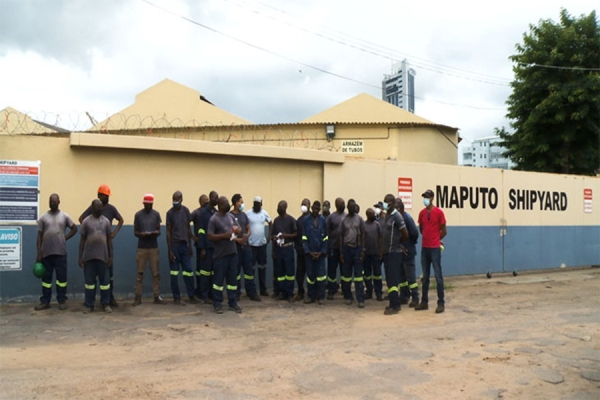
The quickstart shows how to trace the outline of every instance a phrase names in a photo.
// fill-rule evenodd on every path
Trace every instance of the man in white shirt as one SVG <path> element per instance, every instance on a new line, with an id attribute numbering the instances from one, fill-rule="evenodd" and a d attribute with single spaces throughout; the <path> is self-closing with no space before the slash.
<path id="1" fill-rule="evenodd" d="M 252 251 L 252 267 L 258 265 L 259 287 L 261 296 L 268 296 L 266 285 L 266 274 L 267 252 L 266 250 L 269 239 L 265 232 L 265 223 L 270 227 L 272 222 L 269 215 L 262 207 L 262 198 L 256 195 L 253 202 L 253 208 L 246 213 L 249 221 L 250 229 L 251 233 L 248 239 L 248 243 Z"/>

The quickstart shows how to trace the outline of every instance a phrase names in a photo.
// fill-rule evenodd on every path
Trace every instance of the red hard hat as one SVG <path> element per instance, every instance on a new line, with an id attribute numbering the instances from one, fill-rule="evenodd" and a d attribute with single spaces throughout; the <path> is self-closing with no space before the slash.
<path id="1" fill-rule="evenodd" d="M 153 204 L 154 202 L 154 198 L 153 194 L 149 193 L 146 193 L 143 198 L 143 204 Z"/>
<path id="2" fill-rule="evenodd" d="M 104 184 L 103 184 L 99 186 L 97 193 L 109 196 L 111 195 L 111 191 L 108 185 Z"/>

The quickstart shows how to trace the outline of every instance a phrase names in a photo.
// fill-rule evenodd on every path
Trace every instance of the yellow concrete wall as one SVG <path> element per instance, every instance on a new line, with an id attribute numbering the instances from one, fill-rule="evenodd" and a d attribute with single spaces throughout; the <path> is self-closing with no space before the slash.
<path id="1" fill-rule="evenodd" d="M 434 127 L 417 127 L 403 126 L 389 127 L 383 124 L 372 125 L 336 124 L 336 137 L 328 142 L 325 136 L 325 126 L 290 124 L 291 125 L 213 127 L 200 129 L 192 128 L 138 132 L 139 136 L 213 141 L 233 143 L 243 143 L 337 152 L 341 152 L 343 140 L 364 140 L 364 154 L 348 155 L 345 156 L 360 159 L 371 159 L 407 161 L 457 165 L 458 161 L 457 144 L 457 135 L 455 131 L 439 130 Z M 132 133 L 124 131 L 123 134 L 129 135 Z"/>
<path id="2" fill-rule="evenodd" d="M 339 196 L 345 199 L 354 198 L 361 206 L 361 214 L 388 193 L 397 194 L 397 184 L 399 176 L 413 179 L 413 208 L 408 211 L 415 216 L 423 207 L 421 193 L 430 188 L 437 194 L 436 186 L 448 186 L 450 196 L 452 186 L 456 186 L 459 193 L 461 185 L 476 190 L 483 188 L 496 190 L 498 199 L 496 209 L 489 207 L 489 195 L 486 196 L 486 209 L 480 200 L 476 209 L 471 207 L 468 200 L 463 203 L 463 208 L 443 206 L 449 225 L 460 226 L 499 226 L 505 223 L 511 226 L 546 226 L 579 225 L 596 226 L 600 225 L 600 179 L 596 177 L 588 177 L 465 167 L 391 161 L 369 160 L 347 160 L 343 165 L 328 164 L 324 165 L 325 198 L 331 200 Z M 511 210 L 509 194 L 511 189 L 524 189 L 554 192 L 565 192 L 568 199 L 568 205 L 566 211 L 550 210 L 539 210 L 539 201 L 532 210 Z M 592 188 L 594 195 L 592 213 L 583 213 L 583 188 Z"/>
<path id="3" fill-rule="evenodd" d="M 410 211 L 416 215 L 422 207 L 421 193 L 427 189 L 448 186 L 448 199 L 453 187 L 459 192 L 461 185 L 477 192 L 481 188 L 494 189 L 498 196 L 496 209 L 489 208 L 489 194 L 486 198 L 487 207 L 483 209 L 481 199 L 477 208 L 471 208 L 468 199 L 462 207 L 443 205 L 450 226 L 499 226 L 505 223 L 512 226 L 600 225 L 600 178 L 474 168 L 435 164 L 347 158 L 344 162 L 307 161 L 294 153 L 295 159 L 262 158 L 248 152 L 252 157 L 241 156 L 238 150 L 235 156 L 189 153 L 174 149 L 141 150 L 71 146 L 68 137 L 0 136 L 0 159 L 29 160 L 41 160 L 41 189 L 42 209 L 46 208 L 47 197 L 53 192 L 59 193 L 62 199 L 63 209 L 76 218 L 94 197 L 100 183 L 109 184 L 113 192 L 111 200 L 122 212 L 127 223 L 131 224 L 134 213 L 141 208 L 141 198 L 145 192 L 153 192 L 157 198 L 155 207 L 163 214 L 170 208 L 172 191 L 181 190 L 184 194 L 184 203 L 191 209 L 196 208 L 199 195 L 214 190 L 229 197 L 237 191 L 243 195 L 249 208 L 253 196 L 261 195 L 268 213 L 275 215 L 277 201 L 284 199 L 289 202 L 291 215 L 298 216 L 300 200 L 304 198 L 334 201 L 336 197 L 353 198 L 361 205 L 361 214 L 388 193 L 398 195 L 397 184 L 399 176 L 413 179 L 413 207 Z M 539 210 L 539 201 L 532 210 L 510 210 L 510 189 L 565 192 L 568 199 L 568 206 L 566 211 Z M 591 188 L 594 194 L 593 213 L 583 213 L 583 188 Z M 132 138 L 122 138 L 124 143 Z"/>
<path id="4" fill-rule="evenodd" d="M 0 138 L 0 159 L 29 160 L 41 160 L 41 209 L 46 210 L 48 196 L 55 191 L 61 196 L 61 208 L 76 219 L 96 196 L 97 187 L 104 182 L 112 189 L 111 201 L 123 215 L 126 224 L 132 224 L 135 212 L 142 208 L 141 200 L 145 192 L 152 192 L 156 198 L 155 208 L 163 217 L 171 205 L 171 195 L 176 190 L 182 190 L 184 197 L 184 205 L 191 209 L 197 208 L 199 195 L 215 190 L 229 198 L 235 193 L 241 193 L 249 208 L 255 195 L 262 195 L 265 208 L 272 216 L 276 216 L 277 201 L 285 198 L 290 204 L 290 214 L 298 216 L 301 198 L 322 199 L 323 175 L 321 163 L 313 162 L 218 156 L 156 151 L 123 150 L 70 147 L 68 138 L 21 136 L 11 136 Z"/>

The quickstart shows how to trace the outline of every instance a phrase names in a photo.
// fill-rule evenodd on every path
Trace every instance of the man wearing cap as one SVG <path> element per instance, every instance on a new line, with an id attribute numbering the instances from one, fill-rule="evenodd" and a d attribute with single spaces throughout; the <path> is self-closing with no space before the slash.
<path id="1" fill-rule="evenodd" d="M 181 191 L 175 191 L 172 197 L 172 208 L 167 212 L 166 219 L 166 235 L 168 250 L 171 281 L 171 287 L 175 304 L 180 305 L 186 305 L 181 300 L 181 296 L 179 288 L 178 277 L 181 269 L 188 297 L 188 302 L 194 304 L 198 302 L 195 298 L 194 279 L 194 273 L 191 266 L 191 257 L 193 253 L 190 241 L 197 238 L 193 235 L 190 228 L 191 214 L 186 206 L 182 205 L 183 197 Z"/>
<path id="2" fill-rule="evenodd" d="M 266 284 L 267 245 L 270 239 L 265 234 L 265 223 L 271 229 L 271 219 L 267 211 L 262 208 L 262 198 L 256 195 L 253 200 L 253 206 L 252 210 L 248 211 L 247 215 L 250 226 L 250 235 L 247 240 L 252 252 L 252 266 L 258 265 L 259 288 L 261 296 L 268 296 Z"/>
<path id="3" fill-rule="evenodd" d="M 60 199 L 58 194 L 51 194 L 49 198 L 49 204 L 50 210 L 40 217 L 38 221 L 37 250 L 37 254 L 36 261 L 42 263 L 46 270 L 45 275 L 42 279 L 42 295 L 40 298 L 40 303 L 33 308 L 39 310 L 49 309 L 52 295 L 52 276 L 54 271 L 56 275 L 56 294 L 60 310 L 65 310 L 67 297 L 67 254 L 66 241 L 74 236 L 77 232 L 77 227 L 72 220 L 69 215 L 59 209 Z M 65 236 L 65 231 L 68 226 L 70 232 Z"/>
<path id="4" fill-rule="evenodd" d="M 416 307 L 419 303 L 419 297 L 418 284 L 416 280 L 415 262 L 416 248 L 419 236 L 419 232 L 411 215 L 405 211 L 403 200 L 397 197 L 395 204 L 396 208 L 402 216 L 405 222 L 408 233 L 408 238 L 401 243 L 406 249 L 406 254 L 402 254 L 402 267 L 400 271 L 399 287 L 401 304 L 408 304 L 410 308 Z M 408 299 L 411 299 L 410 304 Z"/>
<path id="5" fill-rule="evenodd" d="M 443 211 L 433 204 L 434 194 L 432 190 L 426 190 L 422 195 L 425 208 L 419 214 L 418 222 L 422 238 L 421 263 L 423 275 L 422 282 L 422 296 L 421 303 L 416 306 L 415 310 L 428 310 L 428 294 L 430 279 L 430 268 L 432 264 L 436 281 L 438 301 L 435 313 L 442 313 L 445 311 L 444 284 L 441 262 L 441 241 L 446 235 L 446 220 Z"/>
<path id="6" fill-rule="evenodd" d="M 160 225 L 162 221 L 159 213 L 153 209 L 154 197 L 151 193 L 146 193 L 143 198 L 143 204 L 144 208 L 136 213 L 134 217 L 134 234 L 138 239 L 137 253 L 136 257 L 137 267 L 137 271 L 134 306 L 141 304 L 143 277 L 146 264 L 149 263 L 150 269 L 152 275 L 154 299 L 154 304 L 166 304 L 160 296 L 159 252 L 157 238 L 160 234 Z"/>
<path id="7" fill-rule="evenodd" d="M 195 227 L 197 238 L 196 246 L 199 253 L 199 261 L 197 275 L 199 274 L 197 295 L 200 299 L 200 302 L 204 304 L 212 304 L 211 298 L 213 293 L 212 289 L 214 270 L 213 253 L 214 255 L 214 243 L 207 238 L 207 231 L 209 222 L 213 215 L 217 212 L 216 207 L 218 203 L 219 196 L 217 192 L 213 190 L 209 194 L 209 202 L 201 209 L 198 222 L 198 227 Z"/>
<path id="8" fill-rule="evenodd" d="M 374 208 L 375 218 L 377 221 L 381 221 L 385 219 L 386 213 L 383 209 L 383 202 L 380 201 L 373 205 Z"/>
<path id="9" fill-rule="evenodd" d="M 114 239 L 121 228 L 124 222 L 123 218 L 115 206 L 109 203 L 109 198 L 111 195 L 111 191 L 108 185 L 103 184 L 98 187 L 97 196 L 102 204 L 102 215 L 107 218 L 112 227 L 113 220 L 116 219 L 118 223 L 116 228 L 111 233 L 111 239 Z M 114 266 L 109 268 L 110 286 L 109 292 L 110 300 L 110 305 L 113 307 L 118 307 L 118 304 L 114 296 Z M 92 214 L 92 207 L 90 206 L 83 212 L 79 218 L 80 225 L 86 217 Z"/>

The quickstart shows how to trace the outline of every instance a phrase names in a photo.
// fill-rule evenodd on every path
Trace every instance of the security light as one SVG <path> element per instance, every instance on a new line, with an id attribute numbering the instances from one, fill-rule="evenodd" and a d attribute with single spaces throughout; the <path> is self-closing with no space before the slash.
<path id="1" fill-rule="evenodd" d="M 328 124 L 326 127 L 326 135 L 327 141 L 331 141 L 335 136 L 335 125 L 331 124 Z"/>

